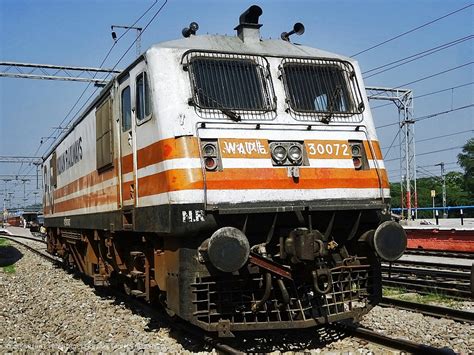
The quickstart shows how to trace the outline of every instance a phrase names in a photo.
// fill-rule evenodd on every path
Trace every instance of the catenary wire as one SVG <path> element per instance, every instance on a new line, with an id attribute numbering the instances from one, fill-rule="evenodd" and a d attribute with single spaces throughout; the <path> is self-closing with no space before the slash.
<path id="1" fill-rule="evenodd" d="M 468 130 L 466 130 L 454 133 L 442 135 L 434 137 L 427 138 L 419 140 L 416 140 L 416 143 L 420 143 L 423 142 L 437 139 L 442 138 L 448 137 L 456 135 L 463 134 L 470 132 L 474 132 L 474 130 L 470 129 Z M 398 145 L 394 145 L 393 147 L 397 147 L 401 145 L 399 143 Z M 387 149 L 387 147 L 384 147 L 380 149 Z M 391 145 L 390 145 L 389 149 L 393 146 Z M 388 154 L 388 153 L 389 152 L 385 153 Z"/>
<path id="2" fill-rule="evenodd" d="M 162 5 L 153 16 L 142 30 L 141 34 L 143 34 L 156 17 L 161 11 L 164 7 L 167 4 L 168 0 L 165 0 L 163 4 Z M 136 38 L 127 49 L 115 64 L 112 69 L 113 71 L 123 59 L 126 55 L 133 47 L 138 39 L 139 38 Z M 67 125 L 68 125 L 74 120 L 78 113 L 80 113 L 83 108 L 89 101 L 94 95 L 97 91 L 98 87 L 89 97 L 84 104 L 69 121 Z"/>
<path id="3" fill-rule="evenodd" d="M 68 112 L 65 117 L 57 128 L 61 129 L 61 125 L 64 123 L 67 118 L 77 105 L 86 92 L 90 86 L 89 82 L 87 86 L 83 91 L 72 107 Z M 111 47 L 102 61 L 99 67 L 103 67 L 102 66 L 110 55 L 117 42 L 130 31 L 129 27 L 124 33 L 116 39 Z M 131 27 L 135 26 L 156 4 L 158 0 L 155 0 L 139 18 L 133 23 Z M 165 0 L 163 4 L 148 23 L 141 33 L 145 32 L 146 29 L 166 4 L 169 0 Z M 112 70 L 116 68 L 119 63 L 128 52 L 132 46 L 136 43 L 137 39 L 135 39 L 132 44 L 116 64 Z M 87 103 L 96 92 L 97 92 L 98 88 L 92 93 L 78 111 L 82 110 Z M 49 146 L 45 151 L 47 151 L 52 148 L 56 141 L 61 137 L 61 133 L 59 133 L 56 138 Z M 34 157 L 38 153 L 43 143 L 40 144 L 35 152 Z M 66 126 L 68 126 L 72 120 L 70 120 Z M 92 77 L 95 78 L 97 73 Z M 57 132 L 54 129 L 53 133 Z M 74 118 L 78 112 L 73 116 Z M 21 165 L 19 171 L 21 171 Z M 111 74 L 109 73 L 107 77 Z"/>
<path id="4" fill-rule="evenodd" d="M 470 61 L 472 62 L 465 63 L 461 65 L 438 72 L 425 77 L 423 77 L 413 81 L 399 85 L 392 89 L 396 89 L 426 80 L 443 74 L 462 68 L 473 64 L 474 62 L 474 61 Z"/>
<path id="5" fill-rule="evenodd" d="M 433 118 L 438 116 L 447 114 L 451 112 L 462 110 L 472 107 L 474 104 L 470 104 L 468 105 L 467 105 L 448 110 L 431 114 L 425 116 L 417 117 L 419 118 L 414 118 L 413 121 L 417 122 Z M 377 126 L 376 129 L 384 128 L 387 127 L 397 125 L 400 123 L 398 122 L 392 122 L 394 123 L 384 124 L 386 125 Z"/>
<path id="6" fill-rule="evenodd" d="M 394 40 L 413 32 L 417 31 L 417 30 L 427 26 L 443 19 L 460 12 L 465 10 L 474 5 L 474 4 L 470 4 L 468 5 L 463 7 L 430 21 L 411 29 L 400 34 L 383 41 L 368 48 L 351 55 L 351 57 L 354 57 L 371 50 L 381 46 Z"/>
<path id="7" fill-rule="evenodd" d="M 448 88 L 442 89 L 435 91 L 419 95 L 413 97 L 413 99 L 416 99 L 425 97 L 444 92 L 453 90 L 459 88 L 460 88 L 474 84 L 474 80 L 473 82 L 471 82 L 455 86 Z M 372 107 L 371 106 L 371 110 L 387 106 L 392 105 L 392 103 L 389 103 L 380 105 Z"/>
<path id="8" fill-rule="evenodd" d="M 381 66 L 369 70 L 361 74 L 366 74 L 370 72 L 375 71 L 379 69 L 383 69 L 369 75 L 363 77 L 366 79 L 394 69 L 401 66 L 423 58 L 441 51 L 462 43 L 469 40 L 473 39 L 474 35 L 470 35 L 460 39 L 447 43 L 443 45 L 426 50 L 418 53 Z"/>
<path id="9" fill-rule="evenodd" d="M 452 147 L 429 152 L 419 153 L 416 154 L 417 157 L 441 152 L 453 150 L 462 148 L 462 146 L 455 146 L 457 147 Z M 384 160 L 384 162 L 387 162 L 396 161 L 400 159 L 400 157 L 396 157 L 398 158 L 388 159 L 390 160 Z"/>

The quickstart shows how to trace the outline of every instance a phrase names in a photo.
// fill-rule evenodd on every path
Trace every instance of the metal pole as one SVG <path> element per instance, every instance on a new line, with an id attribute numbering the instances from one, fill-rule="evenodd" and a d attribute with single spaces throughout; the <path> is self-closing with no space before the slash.
<path id="1" fill-rule="evenodd" d="M 441 170 L 442 186 L 442 193 L 443 213 L 443 218 L 447 218 L 448 217 L 446 207 L 446 199 L 447 201 L 446 194 L 446 187 L 445 168 L 445 163 L 443 162 L 439 162 L 441 163 L 434 165 L 436 166 L 440 166 Z"/>
<path id="2" fill-rule="evenodd" d="M 111 28 L 112 32 L 112 36 L 115 42 L 117 39 L 115 32 L 113 32 L 114 30 L 114 28 L 119 28 L 128 30 L 132 29 L 137 31 L 136 48 L 137 58 L 141 53 L 141 34 L 143 29 L 140 27 L 129 26 L 117 25 L 112 25 Z"/>
<path id="3" fill-rule="evenodd" d="M 407 217 L 410 218 L 412 210 L 411 201 L 411 194 L 410 171 L 409 148 L 409 136 L 408 123 L 406 115 L 406 107 L 404 107 L 405 117 L 404 123 L 405 137 L 405 146 L 406 152 L 405 157 L 406 173 L 407 171 L 406 178 L 406 190 L 407 198 L 406 196 L 407 204 Z"/>
<path id="4" fill-rule="evenodd" d="M 435 219 L 435 198 L 433 195 L 432 199 L 433 211 L 433 219 Z"/>

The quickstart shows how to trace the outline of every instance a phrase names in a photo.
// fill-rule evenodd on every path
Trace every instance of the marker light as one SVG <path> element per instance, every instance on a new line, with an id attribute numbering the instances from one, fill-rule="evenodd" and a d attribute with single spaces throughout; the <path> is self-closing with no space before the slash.
<path id="1" fill-rule="evenodd" d="M 214 158 L 210 157 L 206 157 L 204 160 L 205 166 L 207 170 L 215 170 L 217 167 L 217 160 Z"/>
<path id="2" fill-rule="evenodd" d="M 300 147 L 295 145 L 294 145 L 289 148 L 288 153 L 289 159 L 294 163 L 298 163 L 301 161 L 302 157 L 302 151 Z"/>
<path id="3" fill-rule="evenodd" d="M 360 169 L 362 166 L 362 161 L 360 157 L 353 157 L 353 162 L 355 169 Z"/>
<path id="4" fill-rule="evenodd" d="M 285 148 L 281 145 L 278 145 L 273 148 L 272 153 L 273 158 L 277 163 L 281 164 L 285 160 L 287 156 L 287 152 Z"/>
<path id="5" fill-rule="evenodd" d="M 351 148 L 352 154 L 354 156 L 360 156 L 361 154 L 361 149 L 360 145 L 356 144 L 353 144 Z"/>

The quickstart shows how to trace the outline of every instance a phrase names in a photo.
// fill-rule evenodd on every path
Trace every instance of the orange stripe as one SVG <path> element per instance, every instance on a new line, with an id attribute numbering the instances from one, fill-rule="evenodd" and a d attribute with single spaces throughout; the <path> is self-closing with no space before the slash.
<path id="1" fill-rule="evenodd" d="M 131 154 L 123 157 L 122 157 L 121 161 L 122 167 L 122 174 L 126 174 L 132 172 L 133 170 L 133 155 Z"/>
<path id="2" fill-rule="evenodd" d="M 136 182 L 132 181 L 128 181 L 130 182 L 124 182 L 122 185 L 122 189 L 123 193 L 122 197 L 124 201 L 126 201 L 133 200 L 134 196 L 132 196 L 132 190 L 131 186 Z"/>
<path id="3" fill-rule="evenodd" d="M 54 191 L 54 198 L 57 199 L 66 196 L 70 194 L 81 190 L 87 187 L 93 187 L 93 186 L 108 180 L 116 176 L 117 174 L 117 168 L 115 163 L 114 168 L 106 171 L 100 174 L 95 170 L 91 173 L 81 177 L 78 179 Z"/>
<path id="4" fill-rule="evenodd" d="M 226 169 L 222 172 L 207 173 L 208 188 L 212 189 L 267 188 L 310 188 L 328 188 L 333 185 L 337 187 L 359 187 L 350 185 L 352 181 L 362 187 L 377 187 L 378 183 L 372 182 L 374 170 L 364 171 L 356 171 L 352 169 L 300 169 L 301 176 L 297 185 L 287 177 L 286 169 L 277 169 L 258 169 L 258 176 L 255 177 L 255 169 Z M 146 196 L 169 191 L 203 188 L 202 173 L 200 169 L 185 169 L 168 171 L 139 179 L 139 196 Z M 195 158 L 200 156 L 198 140 L 196 137 L 187 136 L 178 138 L 170 138 L 157 142 L 138 151 L 138 169 L 169 159 L 184 158 Z M 103 182 L 117 176 L 118 169 L 116 160 L 113 169 L 100 174 L 96 170 L 54 191 L 55 199 L 60 198 Z M 320 140 L 309 140 L 305 142 L 309 156 L 326 159 L 331 158 L 340 158 L 344 148 L 337 148 L 334 144 L 347 144 L 347 141 L 341 140 L 324 141 Z M 246 148 L 253 149 L 253 143 L 260 142 L 269 155 L 268 141 L 259 139 L 248 140 L 226 138 L 228 139 L 219 139 L 221 150 L 225 142 L 244 143 L 252 143 Z M 325 147 L 325 154 L 310 155 L 309 144 L 332 144 L 332 148 Z M 133 172 L 133 160 L 131 154 L 122 158 L 123 173 Z M 383 159 L 378 141 L 372 141 L 376 159 Z M 363 141 L 368 159 L 373 159 L 367 141 Z M 384 187 L 388 187 L 387 171 L 383 170 L 382 177 Z M 247 158 L 262 157 L 262 153 L 251 151 Z M 117 185 L 113 194 L 119 204 L 119 186 Z M 130 183 L 123 185 L 124 191 L 128 191 Z M 327 154 L 329 149 L 333 149 L 333 154 Z M 123 196 L 126 201 L 130 196 Z M 319 180 L 325 179 L 324 184 Z M 223 156 L 229 152 L 222 152 Z M 313 149 L 318 149 L 317 145 Z M 369 179 L 365 182 L 361 180 Z"/>
<path id="5" fill-rule="evenodd" d="M 286 168 L 266 168 L 264 169 L 227 169 L 216 174 L 206 174 L 207 188 L 212 190 L 225 189 L 315 189 L 342 188 L 378 188 L 378 178 L 374 169 L 370 170 L 338 169 L 329 168 L 315 169 L 300 169 L 300 176 L 298 180 L 288 177 Z M 382 184 L 384 188 L 389 187 L 388 181 L 382 178 Z"/>
<path id="6" fill-rule="evenodd" d="M 116 193 L 116 186 L 111 186 L 99 191 L 94 192 L 89 194 L 85 194 L 81 196 L 68 200 L 54 204 L 54 212 L 56 213 L 69 211 L 74 210 L 81 208 L 89 208 L 101 206 L 107 204 L 115 203 L 117 198 Z"/>
<path id="7" fill-rule="evenodd" d="M 380 146 L 378 141 L 373 140 L 371 141 L 375 154 L 375 159 L 378 160 L 382 160 L 383 158 Z M 368 141 L 364 141 L 364 146 L 366 154 L 368 159 L 373 160 L 373 155 L 368 143 L 370 143 Z"/>
<path id="8" fill-rule="evenodd" d="M 339 188 L 378 188 L 378 178 L 374 169 L 356 171 L 352 169 L 301 169 L 298 182 L 287 176 L 287 169 L 283 168 L 239 169 L 228 168 L 221 172 L 206 173 L 207 188 L 211 190 L 217 190 L 265 189 L 316 189 Z M 202 171 L 198 169 L 181 169 L 179 170 L 172 170 L 144 177 L 139 179 L 139 196 L 143 197 L 171 191 L 195 189 L 203 189 Z M 386 174 L 382 174 L 382 186 L 388 189 L 389 185 Z"/>
<path id="9" fill-rule="evenodd" d="M 171 138 L 159 141 L 139 150 L 137 154 L 137 161 L 138 169 L 164 161 L 164 160 L 180 158 L 200 158 L 198 141 L 196 137 L 186 136 L 185 137 L 175 138 Z"/>
<path id="10" fill-rule="evenodd" d="M 139 195 L 140 197 L 153 195 L 165 192 L 171 191 L 195 189 L 203 189 L 204 186 L 202 176 L 202 169 L 180 169 L 178 170 L 171 170 L 148 176 L 139 179 L 138 187 Z"/>

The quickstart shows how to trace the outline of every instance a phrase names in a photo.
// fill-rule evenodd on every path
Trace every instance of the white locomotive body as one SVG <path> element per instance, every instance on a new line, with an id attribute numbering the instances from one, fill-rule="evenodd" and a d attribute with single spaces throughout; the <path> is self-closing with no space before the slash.
<path id="1" fill-rule="evenodd" d="M 379 258 L 397 258 L 404 250 L 404 234 L 389 219 L 389 184 L 358 64 L 352 59 L 282 40 L 261 40 L 258 22 L 259 8 L 254 6 L 241 15 L 237 36 L 197 35 L 187 32 L 188 38 L 162 43 L 152 47 L 109 83 L 44 161 L 44 210 L 50 251 L 60 255 L 99 284 L 123 283 L 127 291 L 151 301 L 158 300 L 181 317 L 204 328 L 226 335 L 235 330 L 306 327 L 345 318 L 356 318 L 370 309 L 381 297 Z"/>

